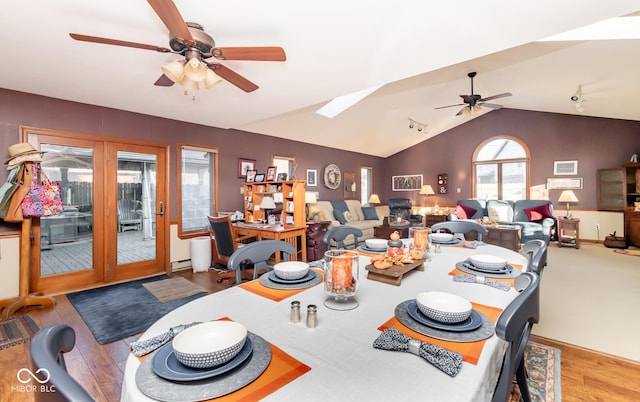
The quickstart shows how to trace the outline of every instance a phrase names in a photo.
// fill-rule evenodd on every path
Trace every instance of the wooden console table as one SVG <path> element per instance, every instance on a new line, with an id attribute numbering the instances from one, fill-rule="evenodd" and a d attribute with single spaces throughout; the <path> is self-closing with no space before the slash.
<path id="1" fill-rule="evenodd" d="M 519 225 L 487 225 L 488 235 L 483 239 L 486 243 L 499 246 L 513 250 L 518 252 L 520 248 L 521 231 Z"/>
<path id="2" fill-rule="evenodd" d="M 235 223 L 235 225 L 238 235 L 242 236 L 247 235 L 256 237 L 260 240 L 282 240 L 287 242 L 294 246 L 296 250 L 296 255 L 290 256 L 290 260 L 307 261 L 306 248 L 306 226 L 298 227 L 283 227 L 279 224 L 273 225 L 245 223 Z M 280 262 L 280 256 L 276 254 L 276 262 Z"/>

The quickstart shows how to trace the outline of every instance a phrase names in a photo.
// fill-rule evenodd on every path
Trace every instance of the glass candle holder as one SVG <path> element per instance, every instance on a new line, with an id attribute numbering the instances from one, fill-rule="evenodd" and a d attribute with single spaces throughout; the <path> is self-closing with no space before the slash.
<path id="1" fill-rule="evenodd" d="M 427 251 L 429 248 L 429 235 L 430 229 L 426 228 L 415 228 L 413 231 L 413 240 L 414 248 L 423 251 Z"/>
<path id="2" fill-rule="evenodd" d="M 330 296 L 325 300 L 324 305 L 329 308 L 335 310 L 350 310 L 355 308 L 359 305 L 354 297 L 357 292 L 359 284 L 359 257 L 357 253 L 353 251 L 341 250 L 330 250 L 325 252 L 323 264 L 324 270 L 324 290 Z"/>

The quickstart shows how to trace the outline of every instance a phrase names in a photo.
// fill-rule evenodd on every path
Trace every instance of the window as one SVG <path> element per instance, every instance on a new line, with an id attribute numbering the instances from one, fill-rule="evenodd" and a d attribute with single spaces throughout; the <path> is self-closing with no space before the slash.
<path id="1" fill-rule="evenodd" d="M 529 157 L 527 148 L 520 140 L 510 137 L 499 137 L 490 139 L 479 145 L 474 154 L 474 162 L 473 194 L 475 198 L 488 199 L 521 200 L 529 198 Z"/>
<path id="2" fill-rule="evenodd" d="M 178 157 L 178 186 L 180 193 L 178 198 L 179 228 L 179 235 L 200 234 L 209 230 L 208 214 L 213 216 L 217 214 L 216 196 L 217 192 L 217 149 L 180 145 Z"/>
<path id="3" fill-rule="evenodd" d="M 297 166 L 295 163 L 295 158 L 288 157 L 282 156 L 277 156 L 273 155 L 273 166 L 276 166 L 276 177 L 282 173 L 286 173 L 287 177 L 287 180 L 293 180 L 296 173 L 294 170 Z"/>
<path id="4" fill-rule="evenodd" d="M 361 167 L 360 176 L 361 174 L 361 202 L 363 206 L 368 203 L 369 198 L 372 193 L 372 168 L 368 167 Z"/>

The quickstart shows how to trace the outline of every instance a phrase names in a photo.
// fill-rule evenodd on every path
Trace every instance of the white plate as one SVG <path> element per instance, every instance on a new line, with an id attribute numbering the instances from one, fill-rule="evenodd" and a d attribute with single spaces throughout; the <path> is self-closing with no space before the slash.
<path id="1" fill-rule="evenodd" d="M 507 265 L 507 260 L 501 257 L 490 255 L 472 255 L 468 258 L 474 266 L 483 269 L 493 269 L 497 270 L 502 269 Z"/>

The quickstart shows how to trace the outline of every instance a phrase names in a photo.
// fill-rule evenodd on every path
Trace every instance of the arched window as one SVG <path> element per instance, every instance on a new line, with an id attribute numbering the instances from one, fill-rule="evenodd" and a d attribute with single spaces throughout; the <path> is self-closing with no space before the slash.
<path id="1" fill-rule="evenodd" d="M 529 163 L 530 159 L 528 150 L 525 144 L 518 138 L 502 136 L 491 138 L 482 143 L 476 148 L 473 158 L 473 194 L 475 198 L 490 199 L 517 200 L 529 198 Z"/>

